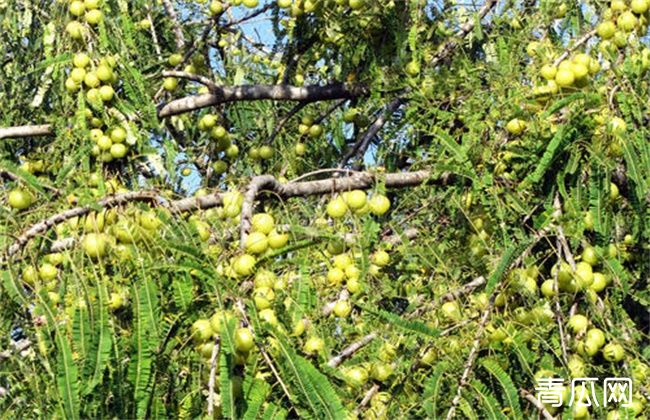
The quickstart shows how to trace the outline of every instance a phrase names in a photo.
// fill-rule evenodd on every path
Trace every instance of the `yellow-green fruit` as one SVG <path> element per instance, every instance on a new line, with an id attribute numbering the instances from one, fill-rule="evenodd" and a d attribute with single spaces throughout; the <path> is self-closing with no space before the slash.
<path id="1" fill-rule="evenodd" d="M 246 251 L 252 254 L 260 254 L 266 251 L 269 246 L 267 237 L 264 233 L 260 232 L 252 232 L 246 237 L 245 244 Z"/>
<path id="2" fill-rule="evenodd" d="M 174 53 L 176 54 L 171 54 L 168 58 L 168 62 L 170 65 L 175 67 L 176 66 L 180 64 L 183 60 L 183 56 L 180 54 Z"/>
<path id="3" fill-rule="evenodd" d="M 638 24 L 638 20 L 636 16 L 630 11 L 626 11 L 619 16 L 617 20 L 617 27 L 621 29 L 626 32 L 630 32 L 635 29 Z"/>
<path id="4" fill-rule="evenodd" d="M 412 77 L 416 77 L 420 72 L 420 67 L 419 63 L 415 61 L 412 61 L 407 64 L 405 68 L 405 72 L 410 76 Z"/>
<path id="5" fill-rule="evenodd" d="M 342 217 L 347 213 L 348 207 L 344 200 L 341 196 L 338 196 L 332 200 L 331 199 L 326 208 L 327 214 L 331 217 L 336 219 Z"/>
<path id="6" fill-rule="evenodd" d="M 598 272 L 594 272 L 596 273 L 593 273 L 593 281 L 591 285 L 589 287 L 596 292 L 600 292 L 605 289 L 608 283 L 607 279 L 604 274 Z"/>
<path id="7" fill-rule="evenodd" d="M 234 263 L 233 268 L 236 274 L 242 276 L 246 276 L 250 275 L 254 272 L 254 268 L 256 263 L 255 257 L 249 254 L 244 254 L 238 257 L 237 257 Z"/>
<path id="8" fill-rule="evenodd" d="M 612 362 L 616 362 L 620 361 L 624 358 L 625 354 L 625 350 L 620 344 L 614 343 L 609 343 L 604 346 L 602 350 L 603 356 L 606 360 Z"/>
<path id="9" fill-rule="evenodd" d="M 559 87 L 564 88 L 562 87 L 567 87 L 571 86 L 575 82 L 575 78 L 574 74 L 571 70 L 567 69 L 559 69 L 556 75 L 555 81 Z"/>
<path id="10" fill-rule="evenodd" d="M 583 251 L 581 255 L 582 261 L 586 262 L 592 266 L 598 264 L 598 256 L 595 249 L 590 246 L 588 246 L 583 249 Z"/>
<path id="11" fill-rule="evenodd" d="M 47 263 L 43 263 L 39 268 L 39 276 L 43 281 L 47 282 L 53 280 L 57 277 L 58 270 L 54 265 Z"/>
<path id="12" fill-rule="evenodd" d="M 366 384 L 368 377 L 368 373 L 366 369 L 360 366 L 349 369 L 345 374 L 345 379 L 347 384 L 354 388 L 359 388 Z"/>
<path id="13" fill-rule="evenodd" d="M 267 160 L 272 158 L 274 154 L 273 148 L 267 145 L 264 145 L 260 147 L 259 152 L 259 157 L 262 159 Z"/>
<path id="14" fill-rule="evenodd" d="M 269 246 L 273 249 L 278 249 L 282 248 L 288 243 L 289 235 L 285 233 L 280 233 L 273 229 L 268 235 L 268 242 Z"/>
<path id="15" fill-rule="evenodd" d="M 98 75 L 94 72 L 88 72 L 84 77 L 84 83 L 87 87 L 91 88 L 95 88 L 99 86 L 101 82 L 97 76 Z"/>
<path id="16" fill-rule="evenodd" d="M 365 206 L 367 201 L 367 197 L 365 192 L 361 190 L 354 190 L 345 194 L 344 197 L 346 203 L 350 208 L 354 210 L 359 209 Z"/>
<path id="17" fill-rule="evenodd" d="M 103 19 L 103 13 L 99 10 L 96 9 L 88 11 L 85 15 L 85 18 L 86 22 L 92 25 L 96 25 L 100 23 Z"/>
<path id="18" fill-rule="evenodd" d="M 103 102 L 107 102 L 112 100 L 114 96 L 114 89 L 109 85 L 104 85 L 99 88 L 99 95 Z"/>
<path id="19" fill-rule="evenodd" d="M 616 32 L 616 24 L 612 21 L 609 20 L 601 22 L 596 29 L 599 36 L 603 39 L 609 39 L 613 37 Z"/>
<path id="20" fill-rule="evenodd" d="M 259 4 L 259 0 L 243 0 L 243 5 L 249 8 L 254 8 L 258 6 Z"/>
<path id="21" fill-rule="evenodd" d="M 108 246 L 107 240 L 105 235 L 96 233 L 90 233 L 85 235 L 82 241 L 82 247 L 87 256 L 94 259 L 102 258 L 106 254 Z"/>
<path id="22" fill-rule="evenodd" d="M 345 272 L 341 269 L 335 267 L 327 271 L 327 279 L 329 284 L 333 286 L 340 284 L 344 280 L 345 276 Z"/>
<path id="23" fill-rule="evenodd" d="M 557 69 L 554 65 L 547 64 L 541 67 L 540 74 L 544 79 L 549 80 L 554 80 L 557 73 Z"/>
<path id="24" fill-rule="evenodd" d="M 384 251 L 378 251 L 373 254 L 372 258 L 372 262 L 378 266 L 383 267 L 389 264 L 390 260 L 390 257 L 388 253 Z"/>
<path id="25" fill-rule="evenodd" d="M 33 200 L 31 194 L 27 190 L 19 189 L 14 189 L 9 192 L 8 197 L 8 202 L 9 206 L 15 209 L 19 210 L 23 210 L 27 208 L 31 205 Z"/>
<path id="26" fill-rule="evenodd" d="M 254 346 L 254 337 L 250 329 L 246 328 L 238 328 L 235 332 L 234 338 L 236 351 L 243 353 L 248 353 Z"/>
<path id="27" fill-rule="evenodd" d="M 253 216 L 251 221 L 252 227 L 253 232 L 260 232 L 266 235 L 270 233 L 274 229 L 275 223 L 273 216 L 267 213 L 258 213 Z"/>
<path id="28" fill-rule="evenodd" d="M 349 315 L 352 309 L 351 305 L 350 305 L 349 301 L 345 300 L 338 300 L 334 306 L 333 311 L 333 312 L 336 316 L 341 318 L 346 317 Z"/>
<path id="29" fill-rule="evenodd" d="M 178 84 L 178 79 L 173 77 L 168 77 L 166 78 L 165 78 L 163 83 L 163 87 L 165 90 L 170 92 L 175 90 L 177 88 Z"/>
<path id="30" fill-rule="evenodd" d="M 74 1 L 70 3 L 69 9 L 69 13 L 73 15 L 78 17 L 82 15 L 85 11 L 85 6 L 83 1 Z"/>
<path id="31" fill-rule="evenodd" d="M 574 61 L 571 66 L 571 70 L 573 73 L 575 79 L 584 79 L 589 73 L 589 71 L 588 67 L 580 63 L 575 63 Z"/>
<path id="32" fill-rule="evenodd" d="M 323 351 L 324 347 L 324 340 L 318 337 L 311 337 L 307 339 L 303 347 L 304 352 L 311 355 L 319 353 Z"/>
<path id="33" fill-rule="evenodd" d="M 214 16 L 219 15 L 224 12 L 224 7 L 222 2 L 220 1 L 214 0 L 210 3 L 209 10 L 211 15 Z"/>
<path id="34" fill-rule="evenodd" d="M 27 283 L 32 285 L 38 280 L 39 276 L 38 271 L 31 265 L 24 268 L 21 274 L 22 280 Z"/>
<path id="35" fill-rule="evenodd" d="M 375 215 L 380 216 L 386 213 L 390 208 L 390 200 L 386 196 L 379 194 L 375 194 L 369 201 L 369 205 L 371 213 Z"/>
<path id="36" fill-rule="evenodd" d="M 83 53 L 79 53 L 74 56 L 73 61 L 73 65 L 78 68 L 83 68 L 87 67 L 90 63 L 90 58 L 87 54 Z"/>
<path id="37" fill-rule="evenodd" d="M 576 264 L 575 276 L 580 286 L 585 287 L 590 286 L 593 282 L 593 272 L 592 267 L 588 262 L 581 261 Z"/>
<path id="38" fill-rule="evenodd" d="M 78 40 L 82 38 L 83 36 L 84 29 L 80 22 L 76 21 L 70 21 L 66 26 L 66 31 L 71 37 L 72 38 Z"/>
<path id="39" fill-rule="evenodd" d="M 526 128 L 526 124 L 523 120 L 515 118 L 515 119 L 510 120 L 506 125 L 506 129 L 510 134 L 517 135 L 521 134 L 525 129 Z"/>
<path id="40" fill-rule="evenodd" d="M 306 147 L 304 143 L 298 142 L 300 143 L 296 143 L 295 148 L 295 152 L 297 156 L 302 156 L 304 155 L 306 151 Z"/>
<path id="41" fill-rule="evenodd" d="M 197 342 L 204 342 L 208 341 L 212 337 L 214 333 L 211 327 L 211 322 L 207 319 L 199 319 L 192 324 L 191 329 L 192 338 Z"/>
<path id="42" fill-rule="evenodd" d="M 639 15 L 644 14 L 648 9 L 650 5 L 650 2 L 647 0 L 632 0 L 630 4 L 630 7 L 633 12 Z"/>

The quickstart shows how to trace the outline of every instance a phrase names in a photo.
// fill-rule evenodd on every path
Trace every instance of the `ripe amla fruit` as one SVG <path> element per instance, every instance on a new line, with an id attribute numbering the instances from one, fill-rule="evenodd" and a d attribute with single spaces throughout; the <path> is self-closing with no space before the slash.
<path id="1" fill-rule="evenodd" d="M 347 317 L 350 313 L 352 309 L 351 304 L 346 300 L 340 300 L 335 303 L 333 310 L 333 313 L 338 317 L 342 318 Z"/>
<path id="2" fill-rule="evenodd" d="M 341 218 L 347 213 L 348 207 L 345 201 L 341 196 L 337 196 L 337 197 L 333 199 L 327 204 L 326 211 L 329 216 L 335 219 Z"/>
<path id="3" fill-rule="evenodd" d="M 361 190 L 353 190 L 343 194 L 343 197 L 346 203 L 352 210 L 356 210 L 364 207 L 367 201 L 367 197 L 365 192 Z"/>
<path id="4" fill-rule="evenodd" d="M 235 332 L 234 343 L 236 351 L 242 353 L 247 353 L 253 348 L 254 344 L 254 337 L 250 329 L 242 327 L 243 328 L 238 328 Z"/>
<path id="5" fill-rule="evenodd" d="M 506 124 L 506 129 L 510 134 L 514 135 L 518 135 L 522 133 L 525 129 L 526 128 L 526 124 L 523 120 L 516 118 L 515 118 L 511 120 Z"/>
<path id="6" fill-rule="evenodd" d="M 191 332 L 193 340 L 198 343 L 205 342 L 209 340 L 213 335 L 214 333 L 211 327 L 211 322 L 207 319 L 199 319 L 192 324 L 191 328 Z"/>
<path id="7" fill-rule="evenodd" d="M 385 196 L 381 194 L 374 194 L 369 201 L 370 212 L 375 215 L 380 216 L 386 213 L 390 208 L 391 203 L 389 199 Z"/>
<path id="8" fill-rule="evenodd" d="M 22 210 L 28 208 L 32 203 L 33 199 L 31 195 L 27 190 L 19 189 L 15 189 L 10 191 L 8 195 L 8 202 L 9 206 L 13 208 L 18 210 Z"/>
<path id="9" fill-rule="evenodd" d="M 91 258 L 96 259 L 102 258 L 106 254 L 108 246 L 108 242 L 104 234 L 90 233 L 85 235 L 82 241 L 82 247 L 87 256 Z"/>
<path id="10" fill-rule="evenodd" d="M 345 373 L 345 379 L 347 384 L 354 388 L 358 388 L 364 386 L 368 379 L 368 371 L 362 367 L 359 366 L 348 369 Z"/>
<path id="11" fill-rule="evenodd" d="M 619 344 L 615 343 L 609 343 L 603 347 L 602 351 L 603 357 L 608 361 L 613 362 L 617 362 L 622 361 L 625 355 L 625 351 L 623 347 Z"/>
<path id="12" fill-rule="evenodd" d="M 267 235 L 274 229 L 275 223 L 273 216 L 267 213 L 258 213 L 253 216 L 251 222 L 253 232 L 259 232 L 265 235 Z"/>
<path id="13" fill-rule="evenodd" d="M 251 232 L 246 238 L 245 243 L 245 247 L 247 252 L 254 254 L 259 254 L 263 253 L 267 250 L 269 245 L 267 237 L 264 233 L 260 232 Z"/>
<path id="14" fill-rule="evenodd" d="M 233 268 L 236 274 L 242 276 L 247 276 L 252 274 L 256 263 L 256 259 L 251 255 L 247 254 L 243 254 L 235 259 L 233 266 Z"/>
<path id="15" fill-rule="evenodd" d="M 325 344 L 323 339 L 319 337 L 313 336 L 306 340 L 303 347 L 303 351 L 308 354 L 313 355 L 322 352 Z"/>

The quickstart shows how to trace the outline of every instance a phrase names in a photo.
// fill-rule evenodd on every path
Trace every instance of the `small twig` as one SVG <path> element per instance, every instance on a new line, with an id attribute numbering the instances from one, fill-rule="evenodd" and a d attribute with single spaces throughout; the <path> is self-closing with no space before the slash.
<path id="1" fill-rule="evenodd" d="M 462 296 L 469 294 L 477 288 L 485 284 L 486 280 L 484 276 L 480 276 L 459 288 L 444 295 L 440 298 L 441 303 L 442 302 L 452 301 L 457 299 Z"/>
<path id="2" fill-rule="evenodd" d="M 573 52 L 582 45 L 586 43 L 592 36 L 596 34 L 596 30 L 595 29 L 586 33 L 579 39 L 569 48 L 568 48 L 554 61 L 553 66 L 557 66 L 564 60 Z"/>
<path id="3" fill-rule="evenodd" d="M 215 340 L 215 344 L 212 350 L 210 362 L 210 373 L 208 385 L 208 397 L 207 401 L 208 405 L 208 417 L 211 418 L 213 417 L 214 396 L 215 394 L 214 390 L 215 386 L 216 370 L 218 357 L 220 349 L 220 338 L 218 335 Z"/>
<path id="4" fill-rule="evenodd" d="M 169 0 L 162 0 L 163 5 L 167 13 L 172 25 L 172 29 L 174 33 L 176 46 L 179 51 L 183 50 L 185 45 L 185 39 L 177 14 L 171 1 Z"/>
<path id="5" fill-rule="evenodd" d="M 265 361 L 271 370 L 284 392 L 290 402 L 291 402 L 291 395 L 288 390 L 288 389 L 279 374 L 268 354 L 259 340 L 254 340 L 257 346 Z M 245 325 L 245 327 L 249 328 L 254 337 L 256 336 L 255 332 L 247 316 L 245 306 L 241 299 L 239 299 L 236 304 L 237 309 L 239 310 L 243 318 Z"/>
<path id="6" fill-rule="evenodd" d="M 371 142 L 383 127 L 392 115 L 406 100 L 404 97 L 398 97 L 389 103 L 384 110 L 380 112 L 378 116 L 365 132 L 361 135 L 355 143 L 345 154 L 339 163 L 339 167 L 345 166 L 350 159 L 356 156 L 360 157 L 364 155 Z"/>
<path id="7" fill-rule="evenodd" d="M 271 2 L 263 7 L 237 20 L 229 22 L 223 25 L 224 28 L 227 28 L 241 24 L 254 18 L 264 13 L 269 10 L 275 6 L 273 2 Z"/>
<path id="8" fill-rule="evenodd" d="M 379 384 L 375 384 L 367 391 L 362 400 L 359 404 L 355 409 L 355 412 L 358 413 L 362 412 L 366 406 L 370 403 L 371 400 L 374 396 L 379 390 Z"/>
<path id="9" fill-rule="evenodd" d="M 566 365 L 568 362 L 568 354 L 567 347 L 566 338 L 564 334 L 564 322 L 562 314 L 562 311 L 558 296 L 559 290 L 559 285 L 558 281 L 559 269 L 554 274 L 553 282 L 554 295 L 553 299 L 555 308 L 554 313 L 559 330 L 561 347 L 563 360 Z M 560 244 L 559 237 L 556 239 L 558 251 L 559 255 Z"/>
<path id="10" fill-rule="evenodd" d="M 272 133 L 266 141 L 267 144 L 271 144 L 290 119 L 304 108 L 308 104 L 304 102 L 300 102 L 291 109 L 283 118 L 279 120 L 274 129 Z"/>
<path id="11" fill-rule="evenodd" d="M 147 20 L 149 21 L 150 25 L 150 30 L 152 38 L 152 40 L 157 57 L 159 61 L 162 61 L 162 54 L 161 50 L 157 36 L 155 27 L 150 11 L 148 11 L 147 14 Z"/>
<path id="12" fill-rule="evenodd" d="M 348 175 L 359 172 L 354 170 L 335 168 L 325 168 L 306 173 L 299 176 L 289 181 L 289 183 L 293 183 L 301 181 L 305 179 L 313 177 L 313 176 L 327 173 L 344 174 Z"/>
<path id="13" fill-rule="evenodd" d="M 543 417 L 547 420 L 555 420 L 555 418 L 551 415 L 543 404 L 529 392 L 523 389 L 520 389 L 520 395 L 532 404 L 539 410 Z"/>
<path id="14" fill-rule="evenodd" d="M 344 349 L 336 356 L 330 359 L 327 363 L 329 367 L 336 368 L 342 363 L 362 348 L 368 344 L 375 338 L 377 337 L 377 333 L 370 333 L 362 338 L 358 341 L 353 343 Z"/>
<path id="15" fill-rule="evenodd" d="M 214 81 L 207 77 L 182 71 L 170 70 L 166 70 L 162 72 L 162 76 L 167 77 L 175 77 L 190 80 L 204 85 L 208 87 L 212 91 L 217 91 L 220 87 Z"/>

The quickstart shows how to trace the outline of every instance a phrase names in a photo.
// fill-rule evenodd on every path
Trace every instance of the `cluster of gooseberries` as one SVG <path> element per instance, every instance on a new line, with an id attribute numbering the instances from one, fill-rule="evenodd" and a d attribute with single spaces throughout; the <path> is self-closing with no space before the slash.
<path id="1" fill-rule="evenodd" d="M 80 18 L 83 16 L 85 22 L 91 25 L 98 25 L 103 19 L 103 14 L 100 8 L 102 1 L 100 0 L 75 0 L 69 3 L 68 12 L 76 18 Z M 76 19 L 69 22 L 66 27 L 67 33 L 74 39 L 78 40 L 83 38 L 85 27 L 79 20 Z"/>
<path id="2" fill-rule="evenodd" d="M 588 83 L 589 77 L 598 73 L 601 67 L 599 62 L 586 53 L 579 53 L 568 59 L 562 60 L 557 66 L 548 63 L 543 65 L 540 69 L 540 75 L 548 84 L 535 87 L 535 93 L 541 95 L 558 93 L 560 89 L 574 87 L 583 87 Z"/>
<path id="3" fill-rule="evenodd" d="M 322 3 L 316 0 L 277 0 L 277 3 L 280 8 L 289 9 L 289 12 L 292 17 L 298 17 L 306 13 L 311 13 L 317 11 L 322 5 Z M 334 0 L 332 3 L 337 6 L 348 7 L 353 10 L 359 10 L 363 8 L 365 4 L 365 0 Z"/>
<path id="4" fill-rule="evenodd" d="M 105 57 L 94 63 L 86 53 L 77 53 L 73 59 L 73 68 L 70 70 L 69 75 L 65 82 L 65 86 L 68 92 L 72 93 L 76 92 L 82 88 L 86 88 L 86 98 L 91 105 L 98 105 L 112 100 L 115 94 L 113 86 L 118 80 L 114 70 L 117 63 L 114 57 Z"/>
<path id="5" fill-rule="evenodd" d="M 650 4 L 649 0 L 632 0 L 629 5 L 623 0 L 613 0 L 609 8 L 605 10 L 602 16 L 603 20 L 596 26 L 596 32 L 602 40 L 599 49 L 603 52 L 612 52 L 619 48 L 623 48 L 627 46 L 631 34 L 635 32 L 641 37 L 647 32 L 648 22 L 648 11 Z"/>
<path id="6" fill-rule="evenodd" d="M 339 219 L 343 217 L 350 211 L 357 215 L 363 215 L 369 213 L 380 216 L 386 213 L 390 207 L 390 200 L 385 196 L 381 194 L 373 194 L 369 200 L 364 190 L 358 190 L 348 191 L 336 196 L 327 203 L 326 211 L 329 216 L 334 219 Z"/>
<path id="7" fill-rule="evenodd" d="M 318 138 L 322 136 L 324 131 L 322 125 L 315 123 L 313 117 L 309 116 L 303 116 L 300 123 L 298 127 L 298 131 L 300 135 L 307 135 L 312 138 Z"/>
<path id="8" fill-rule="evenodd" d="M 255 255 L 259 255 L 263 254 L 269 250 L 278 249 L 284 247 L 288 240 L 288 234 L 284 233 L 278 233 L 275 228 L 275 224 L 273 216 L 267 213 L 259 213 L 252 216 L 252 232 L 246 237 L 245 244 L 246 251 Z"/>
<path id="9" fill-rule="evenodd" d="M 223 157 L 230 159 L 235 159 L 239 154 L 239 149 L 236 144 L 232 144 L 230 134 L 223 125 L 218 124 L 218 116 L 211 114 L 206 114 L 201 117 L 198 124 L 198 128 L 204 132 L 208 133 L 209 137 L 215 141 L 215 149 L 217 153 L 223 152 Z M 223 159 L 213 162 L 213 170 L 219 175 L 224 173 L 228 168 L 227 164 Z"/>

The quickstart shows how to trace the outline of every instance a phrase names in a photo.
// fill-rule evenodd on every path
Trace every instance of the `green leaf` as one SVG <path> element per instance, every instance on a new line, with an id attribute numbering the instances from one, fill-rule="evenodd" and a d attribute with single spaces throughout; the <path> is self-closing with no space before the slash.
<path id="1" fill-rule="evenodd" d="M 518 393 L 513 381 L 510 377 L 507 372 L 504 371 L 498 363 L 491 359 L 481 359 L 481 365 L 492 375 L 496 378 L 505 392 L 502 394 L 513 412 L 516 418 L 520 419 L 524 418 L 522 410 L 519 401 Z"/>

